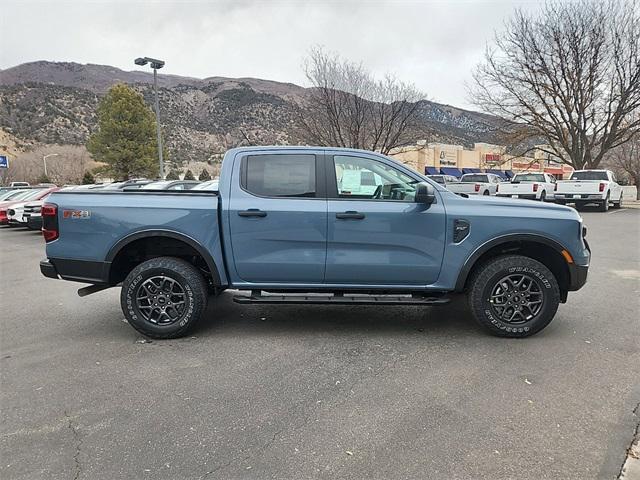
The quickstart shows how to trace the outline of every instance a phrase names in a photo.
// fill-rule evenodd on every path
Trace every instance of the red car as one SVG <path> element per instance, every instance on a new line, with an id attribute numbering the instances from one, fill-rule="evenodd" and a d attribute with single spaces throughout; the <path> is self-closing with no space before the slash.
<path id="1" fill-rule="evenodd" d="M 0 201 L 0 225 L 8 225 L 7 211 L 12 205 L 23 202 L 40 200 L 52 192 L 58 190 L 60 187 L 48 187 L 46 188 L 37 188 L 24 190 L 20 193 L 10 196 L 6 201 Z"/>

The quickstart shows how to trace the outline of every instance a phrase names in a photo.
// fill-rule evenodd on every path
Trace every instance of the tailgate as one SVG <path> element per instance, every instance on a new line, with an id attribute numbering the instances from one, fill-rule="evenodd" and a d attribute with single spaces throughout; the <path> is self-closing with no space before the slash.
<path id="1" fill-rule="evenodd" d="M 455 193 L 471 193 L 475 191 L 475 183 L 467 183 L 459 182 L 461 183 L 456 183 L 448 184 L 447 187 L 449 190 Z"/>
<path id="2" fill-rule="evenodd" d="M 595 194 L 600 193 L 599 188 L 600 181 L 561 181 L 557 182 L 556 192 L 563 194 Z"/>
<path id="3" fill-rule="evenodd" d="M 533 183 L 501 183 L 498 188 L 499 194 L 533 194 Z"/>

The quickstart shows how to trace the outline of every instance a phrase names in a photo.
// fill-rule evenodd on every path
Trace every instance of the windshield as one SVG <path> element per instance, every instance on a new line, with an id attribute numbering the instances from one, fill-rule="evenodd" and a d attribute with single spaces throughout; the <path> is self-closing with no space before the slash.
<path id="1" fill-rule="evenodd" d="M 525 182 L 545 182 L 545 179 L 543 174 L 521 174 L 514 176 L 513 180 L 512 178 L 512 183 Z"/>
<path id="2" fill-rule="evenodd" d="M 106 190 L 117 190 L 123 188 L 124 184 L 125 186 L 124 182 L 118 182 L 107 185 L 103 188 Z"/>
<path id="3" fill-rule="evenodd" d="M 169 180 L 171 181 L 162 181 L 152 182 L 145 185 L 140 188 L 143 189 L 164 189 L 173 181 Z"/>
<path id="4" fill-rule="evenodd" d="M 210 180 L 197 185 L 192 189 L 195 190 L 206 190 L 217 191 L 218 189 L 219 181 L 217 180 Z"/>
<path id="5" fill-rule="evenodd" d="M 483 183 L 481 182 L 487 183 L 489 182 L 488 177 L 487 175 L 477 174 L 465 174 L 467 175 L 463 175 L 460 181 L 463 182 L 469 182 L 473 183 L 478 182 Z"/>
<path id="6" fill-rule="evenodd" d="M 23 193 L 29 190 L 7 190 L 9 191 L 2 192 L 0 195 L 0 200 L 7 200 L 12 198 L 21 193 Z"/>
<path id="7" fill-rule="evenodd" d="M 569 179 L 574 180 L 608 180 L 607 171 L 578 171 L 580 172 L 574 172 Z"/>
<path id="8" fill-rule="evenodd" d="M 13 196 L 5 198 L 5 200 L 9 200 L 9 199 L 13 201 L 24 200 L 28 200 L 38 195 L 42 192 L 42 189 L 36 189 L 34 190 L 23 190 L 21 191 L 17 194 Z"/>

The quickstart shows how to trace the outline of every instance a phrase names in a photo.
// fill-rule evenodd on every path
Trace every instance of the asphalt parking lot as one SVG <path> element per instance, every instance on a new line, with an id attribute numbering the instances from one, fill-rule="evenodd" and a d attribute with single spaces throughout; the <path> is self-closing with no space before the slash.
<path id="1" fill-rule="evenodd" d="M 444 307 L 239 306 L 228 292 L 209 306 L 208 319 L 186 339 L 147 342 L 122 320 L 118 288 L 80 299 L 75 293 L 81 285 L 42 278 L 37 264 L 44 255 L 44 243 L 37 232 L 0 228 L 0 283 L 2 287 L 0 477 L 8 479 L 175 479 L 304 479 L 308 478 L 345 479 L 479 479 L 616 479 L 639 418 L 632 413 L 640 401 L 640 208 L 583 213 L 593 254 L 587 286 L 569 297 L 550 326 L 535 337 L 522 340 L 491 338 L 473 323 L 463 301 Z"/>

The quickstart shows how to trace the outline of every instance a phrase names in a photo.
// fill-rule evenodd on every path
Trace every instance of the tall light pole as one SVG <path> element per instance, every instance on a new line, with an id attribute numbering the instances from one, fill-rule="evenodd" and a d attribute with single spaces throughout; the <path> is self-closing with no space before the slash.
<path id="1" fill-rule="evenodd" d="M 148 57 L 139 57 L 134 60 L 135 65 L 143 66 L 149 63 L 153 70 L 154 78 L 155 108 L 157 132 L 157 140 L 159 160 L 159 174 L 161 179 L 164 179 L 163 149 L 162 142 L 160 120 L 159 103 L 157 83 L 157 70 L 161 68 L 165 65 L 164 61 L 155 59 Z"/>
<path id="2" fill-rule="evenodd" d="M 48 154 L 43 156 L 44 174 L 45 177 L 48 177 L 46 159 L 53 156 L 59 156 L 59 154 L 55 153 L 51 153 L 53 154 Z"/>

